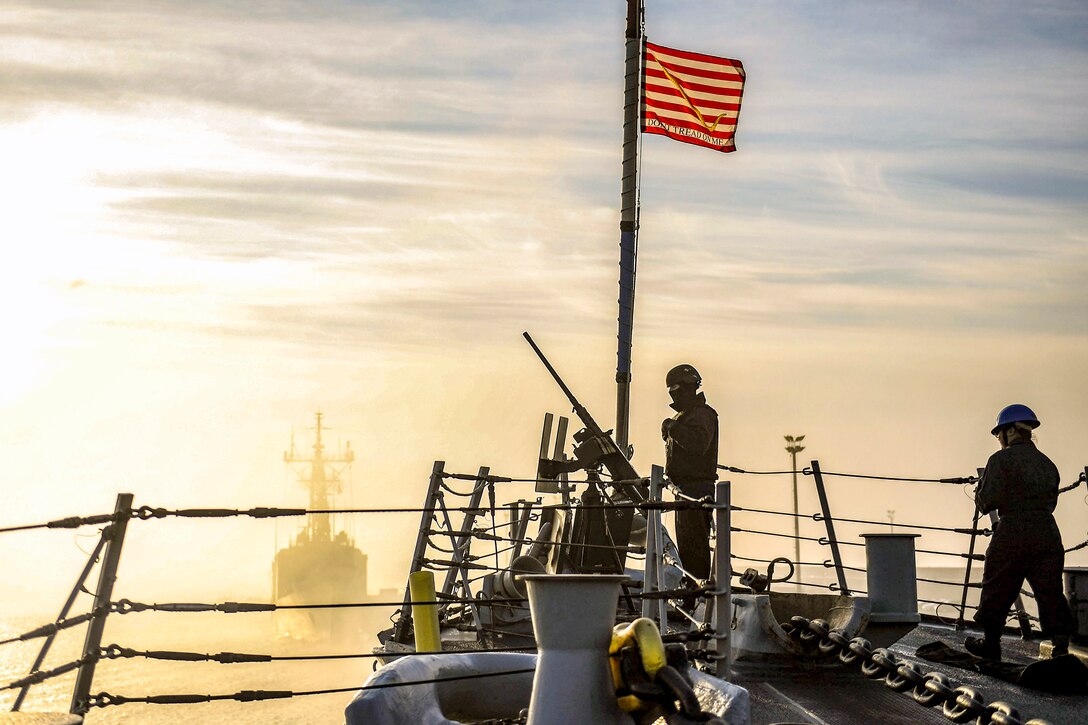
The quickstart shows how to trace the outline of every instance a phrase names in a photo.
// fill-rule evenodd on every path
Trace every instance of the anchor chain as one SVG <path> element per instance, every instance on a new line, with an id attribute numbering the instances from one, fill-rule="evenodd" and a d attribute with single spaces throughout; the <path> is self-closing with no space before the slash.
<path id="1" fill-rule="evenodd" d="M 1046 719 L 1023 720 L 1015 707 L 1001 700 L 986 704 L 986 698 L 974 687 L 958 686 L 942 673 L 930 671 L 924 673 L 918 664 L 901 658 L 885 648 L 873 648 L 869 641 L 859 636 L 849 640 L 842 629 L 832 629 L 825 620 L 794 616 L 783 628 L 792 636 L 806 642 L 815 642 L 823 655 L 835 655 L 846 666 L 858 666 L 864 676 L 875 681 L 882 681 L 891 690 L 909 695 L 919 704 L 928 707 L 939 707 L 946 718 L 955 723 L 975 723 L 979 725 L 1051 725 Z"/>

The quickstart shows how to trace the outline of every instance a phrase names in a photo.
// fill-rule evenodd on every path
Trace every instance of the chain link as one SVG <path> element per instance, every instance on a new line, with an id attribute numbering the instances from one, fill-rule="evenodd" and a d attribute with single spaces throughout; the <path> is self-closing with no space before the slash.
<path id="1" fill-rule="evenodd" d="M 919 704 L 928 707 L 939 707 L 946 718 L 955 723 L 976 723 L 980 725 L 1052 725 L 1044 719 L 1022 720 L 1016 708 L 1007 703 L 999 701 L 986 704 L 986 699 L 976 688 L 956 685 L 944 673 L 924 672 L 917 663 L 901 659 L 886 648 L 873 648 L 871 642 L 859 636 L 849 640 L 842 629 L 832 629 L 826 620 L 795 616 L 783 627 L 790 635 L 809 643 L 816 642 L 822 655 L 836 655 L 844 665 L 859 667 L 862 674 L 869 679 L 882 680 L 889 689 L 909 695 Z"/>

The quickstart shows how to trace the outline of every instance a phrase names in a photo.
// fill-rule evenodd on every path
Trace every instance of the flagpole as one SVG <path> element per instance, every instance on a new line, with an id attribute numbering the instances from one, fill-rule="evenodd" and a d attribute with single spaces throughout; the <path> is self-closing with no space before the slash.
<path id="1" fill-rule="evenodd" d="M 630 411 L 631 358 L 638 227 L 637 158 L 639 119 L 642 35 L 643 0 L 627 0 L 627 19 L 625 37 L 625 77 L 621 191 L 619 304 L 618 324 L 616 441 L 622 453 L 627 454 Z"/>

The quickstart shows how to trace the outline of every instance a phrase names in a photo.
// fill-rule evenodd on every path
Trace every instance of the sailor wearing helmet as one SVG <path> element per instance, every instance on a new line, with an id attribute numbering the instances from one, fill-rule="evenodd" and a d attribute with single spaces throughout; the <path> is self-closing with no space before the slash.
<path id="1" fill-rule="evenodd" d="M 699 498 L 713 495 L 713 485 L 717 477 L 718 431 L 718 417 L 716 411 L 708 405 L 704 394 L 698 391 L 702 379 L 695 368 L 688 364 L 681 364 L 670 370 L 666 377 L 666 385 L 673 402 L 669 405 L 677 413 L 662 422 L 662 436 L 666 446 L 666 474 L 684 495 Z M 708 510 L 679 510 L 676 515 L 677 544 L 683 568 L 698 579 L 704 580 L 710 577 L 710 560 L 709 541 L 711 516 Z"/>
<path id="2" fill-rule="evenodd" d="M 976 494 L 976 502 L 981 513 L 997 511 L 1000 517 L 986 552 L 982 593 L 974 619 L 984 630 L 985 638 L 967 637 L 965 647 L 971 654 L 987 659 L 1000 660 L 1000 637 L 1010 609 L 1026 578 L 1036 598 L 1043 633 L 1053 641 L 1053 656 L 1065 655 L 1074 625 L 1071 611 L 1062 591 L 1061 579 L 1064 565 L 1064 551 L 1059 530 L 1052 514 L 1056 506 L 1059 486 L 1059 473 L 1052 461 L 1035 447 L 1031 432 L 1041 424 L 1033 411 L 1025 405 L 1015 404 L 1002 409 L 991 433 L 997 437 L 1001 448 L 990 457 Z"/>

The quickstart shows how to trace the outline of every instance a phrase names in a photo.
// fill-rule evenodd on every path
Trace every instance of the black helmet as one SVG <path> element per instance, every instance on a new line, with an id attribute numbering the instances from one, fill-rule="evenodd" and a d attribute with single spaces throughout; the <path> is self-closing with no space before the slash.
<path id="1" fill-rule="evenodd" d="M 701 382 L 701 377 L 697 370 L 689 364 L 682 364 L 673 368 L 667 373 L 666 380 L 666 386 L 671 390 L 677 386 L 683 384 L 690 384 L 699 385 Z"/>

